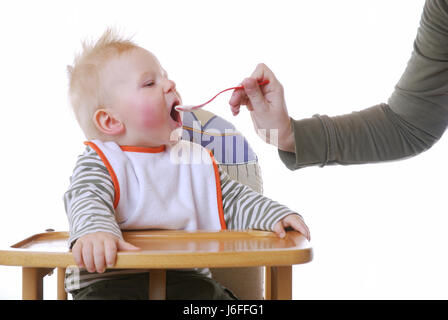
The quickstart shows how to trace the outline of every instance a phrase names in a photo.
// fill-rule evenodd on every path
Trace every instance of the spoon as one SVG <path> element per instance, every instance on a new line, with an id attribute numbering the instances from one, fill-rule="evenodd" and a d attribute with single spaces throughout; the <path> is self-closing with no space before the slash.
<path id="1" fill-rule="evenodd" d="M 212 101 L 219 95 L 224 92 L 231 90 L 245 89 L 244 88 L 243 86 L 236 86 L 238 87 L 234 87 L 226 89 L 222 91 L 217 94 L 212 98 L 206 102 L 202 104 L 198 105 L 179 105 L 174 108 L 178 111 L 181 111 L 192 112 L 192 111 L 203 107 Z M 258 83 L 261 86 L 269 83 L 269 80 L 265 80 L 263 81 L 259 80 Z"/>

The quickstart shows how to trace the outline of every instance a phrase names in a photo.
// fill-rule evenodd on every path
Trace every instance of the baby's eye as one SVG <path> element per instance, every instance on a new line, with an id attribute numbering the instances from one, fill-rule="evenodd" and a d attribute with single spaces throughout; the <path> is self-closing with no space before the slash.
<path id="1" fill-rule="evenodd" d="M 146 87 L 150 87 L 154 85 L 155 83 L 156 82 L 153 81 L 145 83 L 144 87 L 145 86 Z"/>

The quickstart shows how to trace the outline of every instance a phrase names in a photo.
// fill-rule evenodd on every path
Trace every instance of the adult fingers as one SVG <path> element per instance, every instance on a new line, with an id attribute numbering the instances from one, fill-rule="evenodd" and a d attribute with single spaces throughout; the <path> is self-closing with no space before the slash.
<path id="1" fill-rule="evenodd" d="M 246 90 L 248 84 L 243 82 L 239 85 L 244 87 L 244 90 L 234 90 L 230 99 L 229 104 L 234 115 L 238 114 L 241 105 L 247 105 L 249 110 L 252 111 L 254 110 L 252 105 L 248 105 L 247 103 L 249 100 L 248 95 L 248 91 L 252 93 L 253 98 L 250 99 L 253 103 L 255 98 L 263 95 L 262 90 L 254 90 L 256 89 L 260 89 L 258 85 L 258 81 L 267 80 L 272 84 L 278 83 L 278 81 L 275 77 L 274 73 L 264 64 L 260 62 L 256 67 L 249 79 L 256 79 L 254 80 L 244 80 L 247 81 L 252 81 L 248 90 Z M 255 107 L 261 107 L 257 104 L 265 100 L 263 99 L 256 100 Z"/>
<path id="2" fill-rule="evenodd" d="M 269 82 L 268 84 L 264 85 L 260 88 L 266 103 L 265 104 L 266 107 L 277 109 L 285 105 L 284 94 L 284 89 L 282 85 L 276 77 L 272 70 L 268 68 L 265 64 L 261 63 L 257 65 L 257 66 L 253 73 L 252 72 L 251 78 L 256 79 L 258 83 L 258 81 L 263 81 L 268 80 Z"/>
<path id="3" fill-rule="evenodd" d="M 238 115 L 240 110 L 240 106 L 244 105 L 248 101 L 247 96 L 244 90 L 234 90 L 229 101 L 229 104 L 231 108 L 232 113 L 234 116 Z M 240 86 L 242 85 L 241 83 Z"/>
<path id="4" fill-rule="evenodd" d="M 270 107 L 267 103 L 263 93 L 260 87 L 259 86 L 257 79 L 253 78 L 246 78 L 243 82 L 243 84 L 244 90 L 250 102 L 252 107 L 252 112 L 254 109 L 258 110 L 265 111 Z"/>
<path id="5" fill-rule="evenodd" d="M 282 87 L 272 70 L 263 63 L 259 63 L 261 64 L 258 64 L 250 77 L 259 81 L 269 80 L 269 85 L 265 85 L 275 91 Z"/>
<path id="6" fill-rule="evenodd" d="M 231 111 L 233 116 L 237 116 L 239 114 L 240 110 L 240 106 L 239 104 L 235 106 L 231 106 Z"/>
<path id="7" fill-rule="evenodd" d="M 241 104 L 242 99 L 245 94 L 244 90 L 234 90 L 229 101 L 229 105 L 232 107 L 239 107 Z M 240 86 L 242 85 L 241 83 Z"/>

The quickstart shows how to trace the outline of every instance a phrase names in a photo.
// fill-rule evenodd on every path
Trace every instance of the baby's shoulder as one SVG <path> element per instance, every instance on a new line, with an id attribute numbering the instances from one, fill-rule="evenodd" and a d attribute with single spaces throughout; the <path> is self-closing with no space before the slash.
<path id="1" fill-rule="evenodd" d="M 105 141 L 93 140 L 91 141 L 86 141 L 84 142 L 85 148 L 82 154 L 78 156 L 78 161 L 81 160 L 97 160 L 102 161 L 104 157 L 104 154 L 105 150 L 110 149 L 120 149 L 119 145 L 116 143 L 112 141 Z"/>

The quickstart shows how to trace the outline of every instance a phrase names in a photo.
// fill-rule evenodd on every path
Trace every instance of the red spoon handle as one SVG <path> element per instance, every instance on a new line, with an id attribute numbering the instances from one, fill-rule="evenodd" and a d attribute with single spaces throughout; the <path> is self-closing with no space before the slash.
<path id="1" fill-rule="evenodd" d="M 262 80 L 264 81 L 258 80 L 258 85 L 261 86 L 269 83 L 271 81 L 267 80 Z M 230 88 L 233 89 L 242 89 L 245 87 L 243 86 L 237 86 L 239 87 Z"/>
<path id="2" fill-rule="evenodd" d="M 215 95 L 215 96 L 208 101 L 202 104 L 195 107 L 194 108 L 194 109 L 202 107 L 207 104 L 214 100 L 217 96 L 224 92 L 231 90 L 235 90 L 242 89 L 245 87 L 243 86 L 238 86 L 234 87 L 223 90 Z M 269 83 L 271 81 L 267 80 L 262 80 L 264 81 L 259 80 L 258 82 L 259 86 L 261 86 Z"/>

